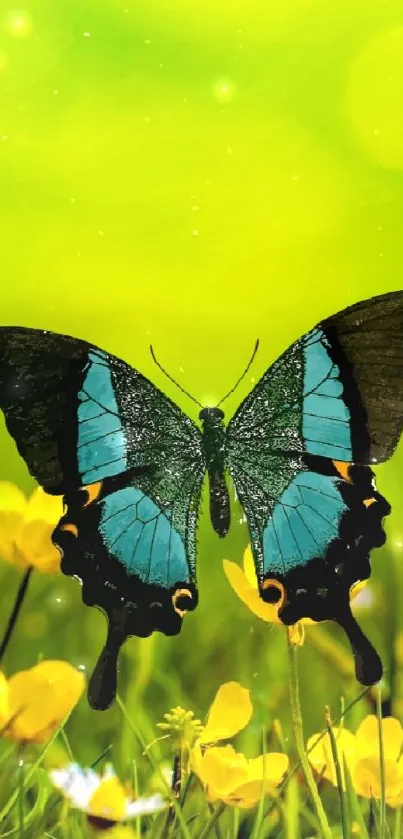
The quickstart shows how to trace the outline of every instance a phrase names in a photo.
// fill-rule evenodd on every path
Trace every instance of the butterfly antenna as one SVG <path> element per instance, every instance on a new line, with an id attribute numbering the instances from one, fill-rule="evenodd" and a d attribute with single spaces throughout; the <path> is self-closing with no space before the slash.
<path id="1" fill-rule="evenodd" d="M 178 389 L 195 403 L 201 408 L 204 406 L 199 402 L 174 379 L 163 367 L 156 358 L 152 345 L 150 345 L 150 350 L 152 357 L 154 361 L 158 367 L 164 374 Z"/>
<path id="2" fill-rule="evenodd" d="M 252 355 L 244 371 L 230 391 L 222 398 L 216 407 L 219 407 L 236 389 L 244 378 L 248 372 L 252 364 L 258 349 L 259 345 L 259 339 L 257 339 L 254 348 Z"/>

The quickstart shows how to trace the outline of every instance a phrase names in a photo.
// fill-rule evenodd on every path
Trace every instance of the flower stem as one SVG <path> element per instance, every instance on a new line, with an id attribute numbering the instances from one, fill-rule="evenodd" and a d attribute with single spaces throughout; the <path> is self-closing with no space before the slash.
<path id="1" fill-rule="evenodd" d="M 401 835 L 401 812 L 402 808 L 400 807 L 399 806 L 396 810 L 395 817 L 395 824 L 394 835 L 395 839 L 400 839 Z"/>
<path id="2" fill-rule="evenodd" d="M 182 770 L 181 750 L 176 750 L 174 754 L 171 788 L 173 796 L 177 801 L 179 807 L 181 806 L 180 797 L 181 792 Z M 171 805 L 167 811 L 165 824 L 161 839 L 165 839 L 168 837 L 170 829 L 175 820 L 176 812 L 174 808 Z"/>
<path id="3" fill-rule="evenodd" d="M 2 641 L 0 643 L 0 662 L 2 661 L 12 636 L 21 608 L 23 604 L 33 570 L 33 567 L 28 567 L 22 579 L 18 590 L 16 599 L 11 613 L 8 622 Z"/>
<path id="4" fill-rule="evenodd" d="M 20 839 L 23 839 L 25 831 L 24 828 L 24 746 L 19 751 L 18 778 L 18 803 L 19 825 L 19 835 Z"/>
<path id="5" fill-rule="evenodd" d="M 290 697 L 292 721 L 292 725 L 295 745 L 300 763 L 305 779 L 316 813 L 322 834 L 325 839 L 332 839 L 332 835 L 324 809 L 316 786 L 307 755 L 305 750 L 302 719 L 299 695 L 299 689 L 297 659 L 297 652 L 298 648 L 291 643 L 289 633 L 287 633 L 288 641 L 289 666 L 290 682 Z"/>

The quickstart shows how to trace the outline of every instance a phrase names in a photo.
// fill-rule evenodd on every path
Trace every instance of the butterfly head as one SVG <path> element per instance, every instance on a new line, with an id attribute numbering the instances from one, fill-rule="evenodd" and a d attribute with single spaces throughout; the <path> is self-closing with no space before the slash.
<path id="1" fill-rule="evenodd" d="M 223 411 L 219 408 L 215 407 L 206 407 L 201 410 L 199 414 L 199 418 L 203 423 L 204 425 L 212 427 L 213 426 L 220 426 L 225 415 Z"/>

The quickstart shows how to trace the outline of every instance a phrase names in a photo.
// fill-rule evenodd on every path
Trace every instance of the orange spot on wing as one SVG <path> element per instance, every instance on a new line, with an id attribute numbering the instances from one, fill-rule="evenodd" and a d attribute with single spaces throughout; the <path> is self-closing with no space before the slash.
<path id="1" fill-rule="evenodd" d="M 100 494 L 102 490 L 103 483 L 104 482 L 100 481 L 93 484 L 84 487 L 87 493 L 87 500 L 83 506 L 86 507 L 93 503 L 98 499 Z"/>
<path id="2" fill-rule="evenodd" d="M 180 615 L 181 619 L 185 615 L 188 610 L 186 609 L 181 609 L 177 604 L 179 598 L 184 597 L 188 598 L 193 599 L 192 593 L 189 589 L 183 588 L 181 589 L 177 589 L 174 593 L 172 597 L 172 604 L 174 609 L 176 613 Z"/>
<path id="3" fill-rule="evenodd" d="M 365 499 L 363 501 L 363 505 L 364 503 L 365 507 L 368 507 L 374 503 L 376 503 L 376 499 L 372 497 L 373 498 Z"/>
<path id="4" fill-rule="evenodd" d="M 340 476 L 350 483 L 352 483 L 352 480 L 349 474 L 349 469 L 352 464 L 348 462 L 344 462 L 335 460 L 333 460 L 333 464 Z"/>
<path id="5" fill-rule="evenodd" d="M 278 581 L 274 579 L 265 579 L 262 584 L 262 590 L 266 590 L 270 588 L 276 589 L 279 593 L 279 597 L 277 600 L 273 600 L 273 604 L 278 612 L 285 601 L 286 593 L 284 586 Z"/>
<path id="6" fill-rule="evenodd" d="M 66 531 L 70 532 L 76 537 L 78 537 L 78 528 L 75 524 L 71 523 L 66 523 L 68 524 L 61 525 L 60 529 L 64 531 Z"/>

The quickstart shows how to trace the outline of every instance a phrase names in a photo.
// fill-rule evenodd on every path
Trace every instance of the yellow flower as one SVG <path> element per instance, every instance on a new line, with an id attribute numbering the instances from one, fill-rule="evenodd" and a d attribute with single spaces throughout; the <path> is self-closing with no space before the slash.
<path id="1" fill-rule="evenodd" d="M 334 729 L 341 767 L 343 771 L 344 758 L 349 770 L 356 793 L 360 796 L 379 799 L 381 794 L 380 762 L 377 717 L 369 714 L 360 725 L 355 735 L 345 729 Z M 400 722 L 391 716 L 382 720 L 385 773 L 385 795 L 387 804 L 393 807 L 403 805 L 403 757 L 400 757 L 403 743 L 403 731 Z M 309 759 L 314 768 L 335 786 L 337 785 L 336 773 L 328 733 L 323 737 L 318 744 L 314 745 L 320 734 L 314 734 L 308 742 Z"/>
<path id="2" fill-rule="evenodd" d="M 236 753 L 232 746 L 210 746 L 218 741 L 231 738 L 247 725 L 251 717 L 253 709 L 250 699 L 250 692 L 235 682 L 229 682 L 220 687 L 210 709 L 206 724 L 197 742 L 191 752 L 191 767 L 200 779 L 205 789 L 206 796 L 209 801 L 220 800 L 232 806 L 247 808 L 253 807 L 264 794 L 271 793 L 281 780 L 288 766 L 288 758 L 281 754 L 266 754 L 254 759 L 248 759 L 242 754 Z"/>
<path id="3" fill-rule="evenodd" d="M 334 764 L 330 739 L 328 732 L 317 742 L 321 735 L 317 733 L 308 739 L 307 748 L 310 763 L 320 775 L 328 780 L 335 786 L 337 786 L 336 770 Z M 345 786 L 344 775 L 344 761 L 348 765 L 350 772 L 355 764 L 355 736 L 345 728 L 334 727 L 333 730 L 336 742 L 340 765 L 343 783 L 343 787 Z"/>
<path id="4" fill-rule="evenodd" d="M 378 731 L 378 721 L 376 716 L 368 715 L 360 725 L 355 735 L 356 745 L 356 762 L 353 777 L 354 786 L 357 794 L 368 798 L 373 797 L 379 800 L 381 792 L 380 765 Z M 403 743 L 403 731 L 400 722 L 392 716 L 382 719 L 382 726 L 385 773 L 385 796 L 387 804 L 393 807 L 403 804 L 403 759 L 400 755 Z"/>
<path id="5" fill-rule="evenodd" d="M 60 553 L 51 540 L 51 535 L 56 525 L 63 514 L 62 497 L 47 495 L 41 488 L 36 488 L 28 500 L 18 487 L 8 482 L 0 482 L 0 556 L 9 563 L 23 568 L 32 567 L 44 573 L 54 573 L 60 570 Z"/>
<path id="6" fill-rule="evenodd" d="M 278 613 L 278 604 L 268 603 L 264 602 L 259 594 L 256 573 L 250 545 L 249 544 L 244 553 L 243 562 L 243 570 L 235 563 L 228 560 L 223 561 L 224 572 L 230 584 L 242 602 L 256 615 L 263 620 L 269 622 L 281 623 Z"/>
<path id="7" fill-rule="evenodd" d="M 223 560 L 223 566 L 225 574 L 231 586 L 242 602 L 256 615 L 261 619 L 267 622 L 283 625 L 278 613 L 283 601 L 282 596 L 277 603 L 267 603 L 260 597 L 254 563 L 250 545 L 248 545 L 244 553 L 243 562 L 243 570 L 235 563 L 228 560 Z M 304 632 L 301 624 L 311 624 L 316 623 L 309 618 L 305 618 L 292 626 L 287 627 L 290 635 L 290 640 L 297 646 L 302 645 L 304 638 Z"/>
<path id="8" fill-rule="evenodd" d="M 80 699 L 85 687 L 85 680 L 82 673 L 65 661 L 46 660 L 28 669 L 15 674 L 8 680 L 0 673 L 0 726 L 3 736 L 20 743 L 43 743 L 47 741 L 59 725 Z"/>
<path id="9" fill-rule="evenodd" d="M 192 752 L 192 767 L 204 785 L 207 800 L 212 802 L 218 800 L 235 807 L 248 808 L 255 806 L 262 796 L 273 792 L 275 788 L 281 781 L 288 767 L 288 759 L 286 755 L 279 753 L 265 754 L 253 759 L 248 759 L 242 754 L 236 753 L 232 746 L 216 747 L 209 748 L 203 753 L 201 748 L 198 744 Z"/>
<path id="10" fill-rule="evenodd" d="M 94 769 L 83 769 L 77 764 L 71 764 L 63 769 L 53 770 L 49 774 L 54 786 L 62 792 L 73 808 L 78 809 L 85 812 L 92 826 L 101 830 L 109 828 L 122 821 L 144 815 L 150 815 L 158 812 L 166 808 L 166 803 L 158 793 L 146 798 L 135 798 L 128 793 L 110 765 L 106 766 L 103 775 L 99 775 Z"/>

